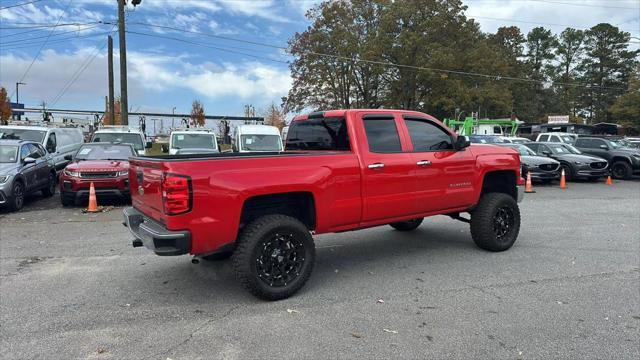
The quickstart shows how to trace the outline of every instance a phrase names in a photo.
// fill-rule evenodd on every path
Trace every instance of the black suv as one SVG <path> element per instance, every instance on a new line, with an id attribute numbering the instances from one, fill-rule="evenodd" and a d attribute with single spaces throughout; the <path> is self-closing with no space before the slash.
<path id="1" fill-rule="evenodd" d="M 597 180 L 602 177 L 606 177 L 609 173 L 608 164 L 607 160 L 596 156 L 585 154 L 569 144 L 554 142 L 531 142 L 522 144 L 535 151 L 538 155 L 550 157 L 560 162 L 562 168 L 565 172 L 566 180 L 570 181 L 576 178 L 586 178 L 590 180 Z"/>
<path id="2" fill-rule="evenodd" d="M 609 166 L 613 177 L 619 179 L 630 179 L 634 173 L 640 172 L 640 152 L 638 149 L 626 148 L 606 139 L 593 137 L 582 137 L 577 139 L 574 146 L 582 152 L 600 157 L 605 159 L 609 162 Z"/>

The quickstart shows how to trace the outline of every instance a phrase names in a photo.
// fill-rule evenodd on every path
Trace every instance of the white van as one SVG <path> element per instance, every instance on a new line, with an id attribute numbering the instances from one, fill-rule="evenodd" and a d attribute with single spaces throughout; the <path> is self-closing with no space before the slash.
<path id="1" fill-rule="evenodd" d="M 219 151 L 217 140 L 214 131 L 207 129 L 194 129 L 192 130 L 175 130 L 171 132 L 169 143 L 169 152 L 171 155 L 180 154 L 193 154 L 218 153 Z"/>
<path id="2" fill-rule="evenodd" d="M 236 133 L 233 140 L 233 149 L 237 152 L 279 152 L 283 151 L 282 137 L 278 128 L 274 126 L 262 125 L 241 125 L 236 128 Z"/>
<path id="3" fill-rule="evenodd" d="M 80 147 L 84 142 L 84 136 L 81 129 L 73 127 L 25 126 L 17 126 L 9 125 L 7 126 L 0 126 L 0 139 L 15 139 L 35 141 L 43 145 L 48 152 L 52 154 L 55 164 L 56 171 L 60 171 L 65 168 L 69 160 L 65 160 L 65 155 L 73 155 Z"/>
<path id="4" fill-rule="evenodd" d="M 146 137 L 142 131 L 124 126 L 105 126 L 94 133 L 90 142 L 124 143 L 132 144 L 138 155 L 146 155 L 146 149 L 151 148 L 152 143 L 146 141 Z"/>
<path id="5" fill-rule="evenodd" d="M 537 136 L 536 142 L 554 142 L 565 143 L 573 145 L 576 141 L 578 139 L 578 135 L 576 134 L 560 132 L 553 132 L 549 133 L 542 133 Z"/>

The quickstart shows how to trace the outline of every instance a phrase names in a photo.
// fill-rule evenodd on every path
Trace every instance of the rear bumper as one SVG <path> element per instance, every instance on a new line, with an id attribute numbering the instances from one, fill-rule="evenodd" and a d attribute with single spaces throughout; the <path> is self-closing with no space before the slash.
<path id="1" fill-rule="evenodd" d="M 145 216 L 133 207 L 128 207 L 123 210 L 124 220 L 123 225 L 128 228 L 134 237 L 133 244 L 134 247 L 143 245 L 150 250 L 161 256 L 173 256 L 187 254 L 191 251 L 191 235 L 189 231 L 171 231 L 167 229 L 161 224 Z"/>

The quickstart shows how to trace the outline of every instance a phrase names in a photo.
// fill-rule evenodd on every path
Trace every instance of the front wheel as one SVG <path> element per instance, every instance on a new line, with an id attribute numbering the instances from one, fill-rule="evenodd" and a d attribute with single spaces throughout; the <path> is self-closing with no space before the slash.
<path id="1" fill-rule="evenodd" d="M 624 161 L 616 161 L 611 167 L 611 171 L 613 178 L 618 179 L 631 179 L 633 170 L 630 164 Z"/>
<path id="2" fill-rule="evenodd" d="M 25 191 L 25 187 L 21 182 L 17 181 L 13 184 L 12 191 L 12 195 L 9 199 L 9 206 L 11 210 L 16 211 L 21 210 L 24 204 Z"/>
<path id="3" fill-rule="evenodd" d="M 566 164 L 562 164 L 561 167 L 562 171 L 563 169 L 565 173 L 565 180 L 567 181 L 571 181 L 575 178 L 574 177 L 573 171 L 570 165 Z"/>
<path id="4" fill-rule="evenodd" d="M 474 241 L 477 246 L 485 250 L 497 252 L 509 249 L 515 242 L 519 233 L 520 223 L 520 213 L 517 203 L 513 197 L 503 193 L 487 193 L 482 196 L 476 208 L 471 215 L 471 234 Z"/>
<path id="5" fill-rule="evenodd" d="M 399 231 L 410 231 L 415 229 L 419 227 L 423 221 L 423 218 L 416 218 L 418 219 L 414 219 L 406 221 L 400 222 L 390 223 L 389 225 L 393 228 Z"/>
<path id="6" fill-rule="evenodd" d="M 267 215 L 254 220 L 245 227 L 238 239 L 236 248 L 232 257 L 233 265 L 237 277 L 243 286 L 256 297 L 267 300 L 280 300 L 291 296 L 304 286 L 312 271 L 315 259 L 315 247 L 312 236 L 306 226 L 296 219 L 285 215 Z"/>

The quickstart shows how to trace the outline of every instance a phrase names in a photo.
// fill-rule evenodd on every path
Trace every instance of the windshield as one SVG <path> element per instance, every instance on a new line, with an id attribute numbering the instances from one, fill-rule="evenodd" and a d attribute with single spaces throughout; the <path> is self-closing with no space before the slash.
<path id="1" fill-rule="evenodd" d="M 173 134 L 171 142 L 172 148 L 179 149 L 216 149 L 216 140 L 214 134 Z"/>
<path id="2" fill-rule="evenodd" d="M 254 135 L 241 135 L 241 146 L 242 150 L 257 151 L 280 151 L 282 150 L 280 138 L 278 135 L 261 135 L 258 134 Z"/>
<path id="3" fill-rule="evenodd" d="M 518 151 L 520 155 L 525 156 L 533 156 L 537 155 L 534 151 L 527 147 L 523 145 L 512 145 L 508 146 Z"/>
<path id="4" fill-rule="evenodd" d="M 495 136 L 484 136 L 472 135 L 471 137 L 470 135 L 470 140 L 472 143 L 489 144 L 493 144 L 504 143 L 504 141 L 499 138 Z"/>
<path id="5" fill-rule="evenodd" d="M 561 137 L 564 143 L 574 144 L 576 140 L 573 136 L 565 135 L 561 136 Z"/>
<path id="6" fill-rule="evenodd" d="M 99 145 L 85 144 L 79 149 L 75 157 L 76 160 L 126 160 L 130 157 L 136 155 L 128 145 Z"/>
<path id="7" fill-rule="evenodd" d="M 42 144 L 46 132 L 45 131 L 25 129 L 0 128 L 0 139 L 28 140 L 37 142 Z"/>
<path id="8" fill-rule="evenodd" d="M 141 135 L 134 133 L 95 133 L 94 137 L 92 142 L 100 142 L 117 143 L 121 143 L 132 144 L 136 150 L 144 150 L 144 146 Z"/>
<path id="9" fill-rule="evenodd" d="M 614 141 L 604 140 L 608 145 L 610 148 L 614 149 L 618 149 L 624 147 L 621 144 L 617 143 Z"/>
<path id="10" fill-rule="evenodd" d="M 0 146 L 0 163 L 15 163 L 17 160 L 17 156 L 18 148 L 17 146 L 1 145 Z"/>
<path id="11" fill-rule="evenodd" d="M 553 145 L 549 145 L 549 146 L 555 154 L 583 154 L 578 149 L 571 145 L 567 144 L 551 144 Z"/>

